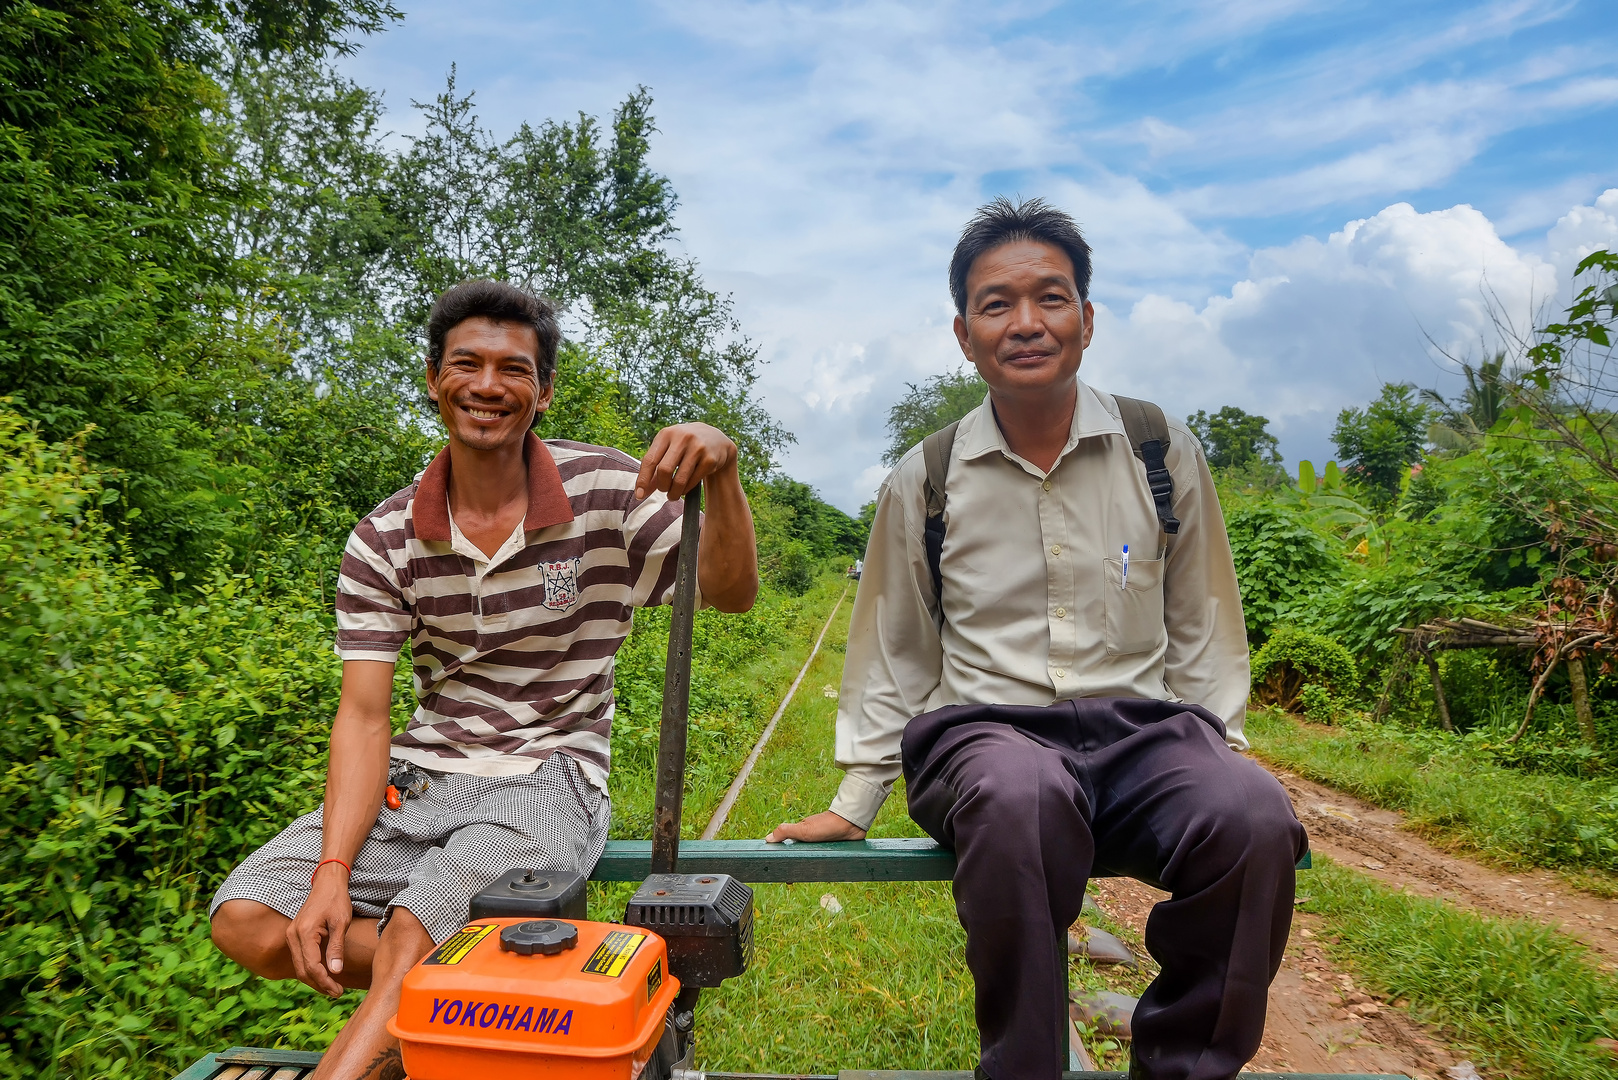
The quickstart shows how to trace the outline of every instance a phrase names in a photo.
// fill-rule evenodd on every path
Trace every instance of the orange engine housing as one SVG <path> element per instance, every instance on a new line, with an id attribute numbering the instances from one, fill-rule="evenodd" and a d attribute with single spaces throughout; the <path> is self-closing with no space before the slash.
<path id="1" fill-rule="evenodd" d="M 501 949 L 501 930 L 533 920 L 503 918 L 477 920 L 444 942 L 405 976 L 399 1010 L 387 1027 L 400 1042 L 405 1070 L 412 1080 L 461 1080 L 466 1077 L 500 1077 L 504 1080 L 567 1077 L 571 1080 L 635 1080 L 656 1048 L 670 1004 L 679 990 L 679 981 L 668 974 L 665 941 L 644 929 L 614 924 L 557 919 L 578 929 L 577 945 L 554 955 L 526 955 Z"/>

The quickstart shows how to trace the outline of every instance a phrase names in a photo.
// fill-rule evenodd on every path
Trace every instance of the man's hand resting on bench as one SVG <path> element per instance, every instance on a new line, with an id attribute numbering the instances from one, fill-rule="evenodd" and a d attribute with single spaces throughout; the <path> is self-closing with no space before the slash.
<path id="1" fill-rule="evenodd" d="M 860 828 L 841 816 L 828 810 L 813 815 L 794 823 L 784 823 L 778 826 L 765 838 L 767 843 L 778 843 L 788 839 L 805 842 L 822 842 L 863 840 L 866 836 L 866 830 Z"/>

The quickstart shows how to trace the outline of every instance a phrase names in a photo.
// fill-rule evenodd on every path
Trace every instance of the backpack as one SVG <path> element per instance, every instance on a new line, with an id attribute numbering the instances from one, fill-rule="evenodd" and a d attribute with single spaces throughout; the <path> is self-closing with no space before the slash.
<path id="1" fill-rule="evenodd" d="M 1134 455 L 1142 462 L 1161 526 L 1165 534 L 1177 534 L 1181 525 L 1172 513 L 1172 479 L 1165 460 L 1170 441 L 1168 424 L 1161 407 L 1147 401 L 1114 395 Z M 926 475 L 924 486 L 926 513 L 924 539 L 935 599 L 941 612 L 942 579 L 941 559 L 944 534 L 945 486 L 953 444 L 958 426 L 959 420 L 925 437 L 922 446 Z"/>

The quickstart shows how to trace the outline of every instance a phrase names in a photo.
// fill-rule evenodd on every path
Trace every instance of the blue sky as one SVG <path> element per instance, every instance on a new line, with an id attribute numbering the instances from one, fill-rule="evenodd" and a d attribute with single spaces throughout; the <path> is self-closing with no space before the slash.
<path id="1" fill-rule="evenodd" d="M 351 77 L 385 94 L 389 126 L 402 138 L 419 128 L 408 102 L 436 94 L 452 61 L 493 130 L 584 112 L 604 117 L 638 84 L 652 89 L 659 128 L 651 159 L 680 192 L 680 244 L 734 305 L 763 359 L 764 402 L 798 437 L 784 468 L 853 511 L 880 483 L 885 411 L 910 382 L 958 366 L 944 271 L 955 236 L 975 206 L 998 194 L 1043 196 L 1075 214 L 1094 244 L 1097 335 L 1081 374 L 1101 388 L 1153 398 L 1177 414 L 1232 404 L 1269 416 L 1289 462 L 1330 456 L 1329 430 L 1339 408 L 1365 402 L 1385 379 L 1453 389 L 1456 377 L 1433 346 L 1474 358 L 1497 344 L 1496 317 L 1526 325 L 1532 311 L 1567 294 L 1573 264 L 1591 249 L 1618 244 L 1618 5 L 1611 0 L 1377 3 L 1282 0 L 1060 4 L 648 2 L 520 5 L 468 0 L 406 7 L 406 20 L 343 63 Z"/>

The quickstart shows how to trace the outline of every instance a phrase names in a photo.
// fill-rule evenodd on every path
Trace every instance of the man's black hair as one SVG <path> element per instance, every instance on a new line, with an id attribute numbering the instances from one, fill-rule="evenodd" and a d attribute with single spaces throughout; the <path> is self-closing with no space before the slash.
<path id="1" fill-rule="evenodd" d="M 460 283 L 443 292 L 434 303 L 427 322 L 428 362 L 435 372 L 441 363 L 447 334 L 452 328 L 470 318 L 485 317 L 497 322 L 522 324 L 533 328 L 538 339 L 538 353 L 535 358 L 541 385 L 548 385 L 553 377 L 561 334 L 553 305 L 548 301 L 528 291 L 501 281 L 477 279 Z"/>
<path id="2" fill-rule="evenodd" d="M 967 308 L 966 282 L 970 269 L 978 257 L 1004 244 L 1022 241 L 1035 241 L 1050 244 L 1067 254 L 1073 265 L 1076 284 L 1081 300 L 1087 299 L 1091 273 L 1091 250 L 1079 227 L 1069 215 L 1038 198 L 1013 203 L 1003 196 L 980 208 L 966 226 L 954 250 L 949 269 L 950 292 L 958 313 L 964 316 Z"/>

